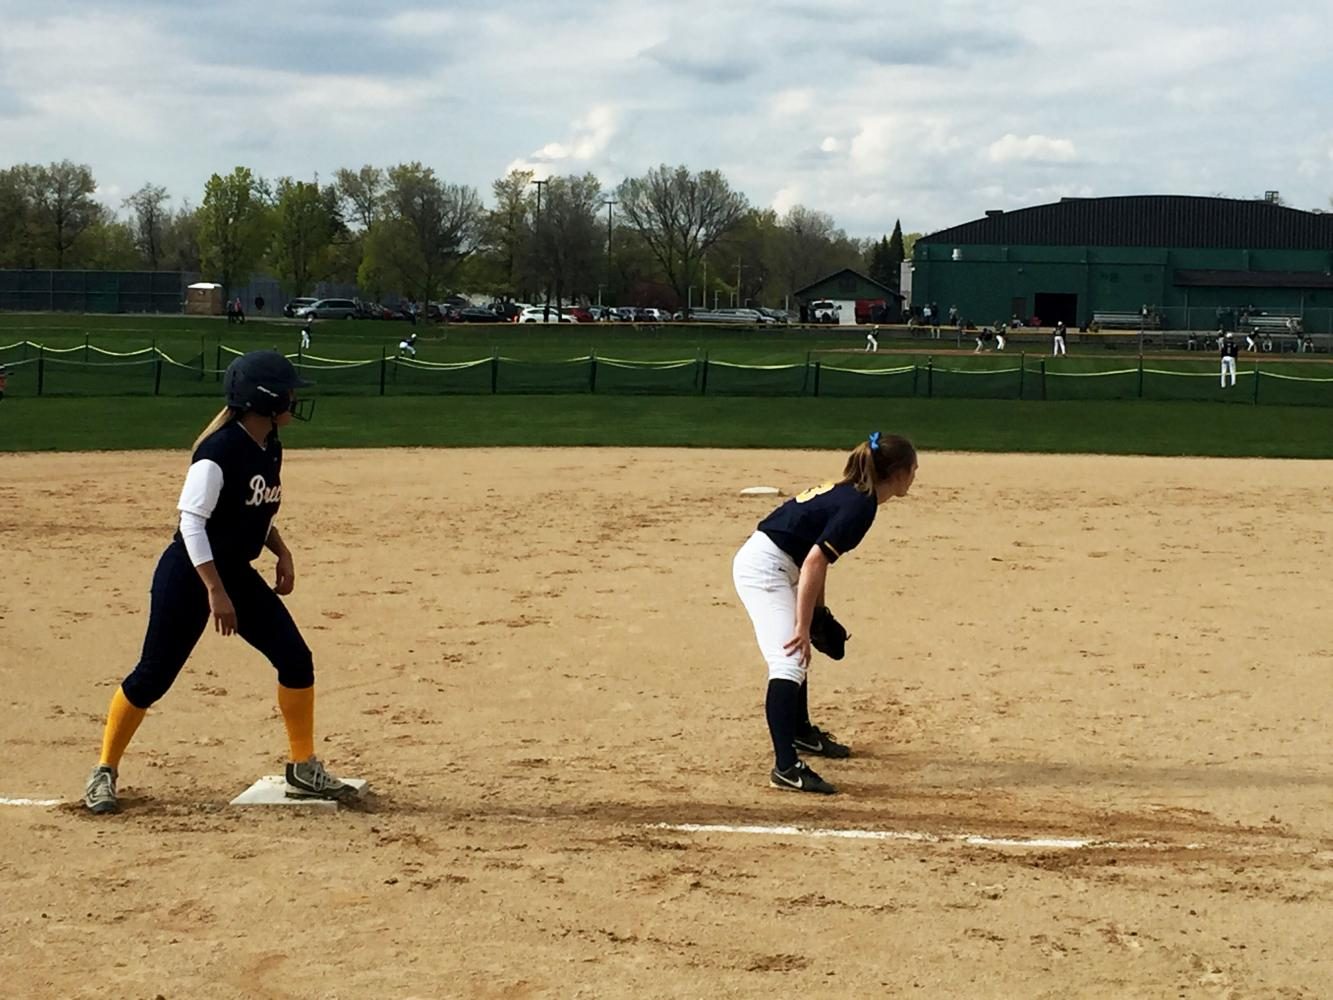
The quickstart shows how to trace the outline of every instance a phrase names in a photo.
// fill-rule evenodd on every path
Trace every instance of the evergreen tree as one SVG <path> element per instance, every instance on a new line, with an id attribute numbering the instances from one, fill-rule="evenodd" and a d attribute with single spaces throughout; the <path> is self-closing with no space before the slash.
<path id="1" fill-rule="evenodd" d="M 900 220 L 896 220 L 894 230 L 885 247 L 886 266 L 888 273 L 887 279 L 883 282 L 896 291 L 901 291 L 901 265 L 906 259 L 903 236 Z"/>

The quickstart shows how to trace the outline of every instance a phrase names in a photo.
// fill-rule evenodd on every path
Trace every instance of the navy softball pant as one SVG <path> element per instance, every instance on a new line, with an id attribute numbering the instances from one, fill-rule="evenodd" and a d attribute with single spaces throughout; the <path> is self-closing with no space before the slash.
<path id="1" fill-rule="evenodd" d="M 121 685 L 125 696 L 136 707 L 146 709 L 167 694 L 212 617 L 207 592 L 181 541 L 173 542 L 161 556 L 152 580 L 150 616 L 140 661 Z M 297 689 L 312 687 L 314 680 L 312 655 L 283 602 L 252 566 L 245 564 L 218 569 L 222 583 L 236 611 L 237 633 L 275 665 L 281 686 Z"/>

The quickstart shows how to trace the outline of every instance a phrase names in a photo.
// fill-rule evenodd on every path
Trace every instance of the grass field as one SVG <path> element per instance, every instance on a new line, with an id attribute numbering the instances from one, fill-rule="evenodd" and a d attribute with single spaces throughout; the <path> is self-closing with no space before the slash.
<path id="1" fill-rule="evenodd" d="M 1027 399 L 882 399 L 587 395 L 450 395 L 375 396 L 376 386 L 341 384 L 339 371 L 318 372 L 321 397 L 316 422 L 290 432 L 294 445 L 321 447 L 546 445 L 839 448 L 868 428 L 881 427 L 913 434 L 925 448 L 953 450 L 1333 458 L 1333 406 L 1253 406 L 1250 387 L 1220 394 L 1213 379 L 1157 377 L 1157 388 L 1146 394 L 1191 395 L 1192 401 L 1068 399 L 1069 394 L 1132 390 L 1132 374 L 1113 379 L 1052 378 L 1048 398 L 1039 402 L 1032 377 L 1022 390 Z M 1062 360 L 1015 351 L 1002 356 L 949 353 L 949 341 L 908 341 L 902 354 L 864 354 L 859 332 L 784 330 L 749 333 L 694 327 L 628 328 L 621 326 L 420 327 L 422 361 L 464 361 L 497 354 L 529 361 L 561 360 L 589 354 L 642 360 L 697 359 L 753 365 L 801 364 L 812 356 L 827 366 L 885 368 L 934 360 L 936 394 L 1014 395 L 1006 386 L 1018 376 L 998 374 L 983 380 L 940 372 L 1027 368 L 1071 375 L 1135 368 L 1137 356 L 1092 345 Z M 154 391 L 150 370 L 116 397 L 113 369 L 90 368 L 61 376 L 56 385 L 91 398 L 55 395 L 35 400 L 35 365 L 11 372 L 10 394 L 0 409 L 0 451 L 185 447 L 215 407 L 213 381 L 170 389 L 196 398 L 132 396 Z M 175 358 L 209 368 L 229 357 L 218 344 L 241 350 L 271 347 L 296 350 L 299 326 L 289 322 L 251 322 L 239 328 L 213 318 L 8 315 L 0 317 L 0 345 L 26 340 L 60 351 L 90 343 L 104 350 L 130 352 L 155 346 Z M 329 321 L 316 326 L 313 357 L 375 359 L 411 329 L 407 324 Z M 1315 402 L 1330 385 L 1273 379 L 1263 380 L 1263 394 L 1285 391 L 1292 402 Z M 1288 376 L 1327 378 L 1327 361 L 1262 359 L 1265 367 Z M 1214 357 L 1153 359 L 1146 364 L 1178 372 L 1213 373 Z M 995 390 L 971 391 L 989 381 Z"/>
<path id="2" fill-rule="evenodd" d="M 1209 403 L 1103 402 L 1036 402 L 1011 400 L 656 398 L 571 395 L 565 396 L 330 397 L 319 400 L 314 421 L 288 429 L 284 438 L 294 447 L 469 446 L 657 446 L 842 449 L 875 427 L 909 435 L 927 450 L 1333 458 L 1333 408 L 1221 406 Z M 217 407 L 212 400 L 197 398 L 125 398 L 6 399 L 0 406 L 0 451 L 186 448 Z"/>

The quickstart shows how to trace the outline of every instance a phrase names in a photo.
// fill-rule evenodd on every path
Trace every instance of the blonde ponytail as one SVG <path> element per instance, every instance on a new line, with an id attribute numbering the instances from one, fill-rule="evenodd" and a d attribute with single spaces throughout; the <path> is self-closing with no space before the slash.
<path id="1" fill-rule="evenodd" d="M 212 419 L 195 440 L 192 447 L 192 451 L 198 448 L 203 441 L 239 416 L 240 410 L 229 406 L 224 406 Z"/>
<path id="2" fill-rule="evenodd" d="M 910 470 L 917 462 L 915 447 L 905 438 L 894 435 L 885 436 L 875 431 L 868 439 L 860 442 L 848 455 L 841 482 L 853 485 L 858 491 L 874 497 L 877 484 L 888 479 L 902 470 Z"/>

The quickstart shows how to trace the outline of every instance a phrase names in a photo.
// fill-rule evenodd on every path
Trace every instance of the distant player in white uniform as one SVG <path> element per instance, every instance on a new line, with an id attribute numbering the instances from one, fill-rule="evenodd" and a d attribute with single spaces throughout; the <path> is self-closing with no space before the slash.
<path id="1" fill-rule="evenodd" d="M 1219 338 L 1219 348 L 1221 359 L 1221 387 L 1226 388 L 1228 384 L 1227 380 L 1229 374 L 1231 387 L 1235 386 L 1237 381 L 1236 368 L 1236 359 L 1240 348 L 1231 332 L 1227 332 L 1223 337 Z"/>
<path id="2" fill-rule="evenodd" d="M 418 355 L 415 347 L 415 343 L 417 339 L 417 334 L 413 333 L 400 342 L 398 349 L 399 355 L 408 355 L 414 358 Z"/>
<path id="3" fill-rule="evenodd" d="M 877 352 L 879 344 L 877 337 L 878 327 L 873 327 L 866 333 L 866 343 L 865 352 Z"/>
<path id="4" fill-rule="evenodd" d="M 1053 356 L 1059 356 L 1067 354 L 1065 337 L 1066 333 L 1066 328 L 1063 321 L 1058 321 L 1053 333 Z"/>
<path id="5" fill-rule="evenodd" d="M 313 314 L 308 314 L 305 318 L 300 332 L 301 336 L 301 350 L 308 350 L 310 346 L 310 335 L 314 322 L 314 318 Z"/>

